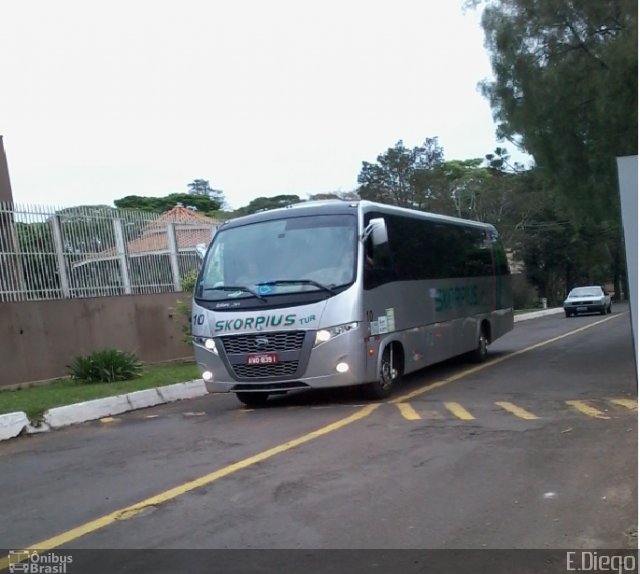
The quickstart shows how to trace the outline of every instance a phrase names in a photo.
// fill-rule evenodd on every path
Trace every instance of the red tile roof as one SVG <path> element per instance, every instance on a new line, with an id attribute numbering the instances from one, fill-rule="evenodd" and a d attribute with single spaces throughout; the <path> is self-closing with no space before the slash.
<path id="1" fill-rule="evenodd" d="M 176 238 L 178 249 L 192 248 L 201 243 L 208 244 L 212 238 L 213 232 L 212 226 L 218 226 L 220 221 L 213 219 L 181 206 L 177 206 L 163 214 L 156 220 L 148 224 L 144 229 L 140 237 L 127 243 L 127 250 L 129 254 L 147 253 L 168 250 L 167 223 L 176 223 Z"/>
<path id="2" fill-rule="evenodd" d="M 140 236 L 127 243 L 127 254 L 151 254 L 169 250 L 167 228 L 167 223 L 175 223 L 176 240 L 178 249 L 193 249 L 197 245 L 203 243 L 208 244 L 213 237 L 213 226 L 218 226 L 221 222 L 181 206 L 176 206 L 145 226 Z M 113 247 L 97 253 L 85 262 L 117 256 L 117 249 Z"/>

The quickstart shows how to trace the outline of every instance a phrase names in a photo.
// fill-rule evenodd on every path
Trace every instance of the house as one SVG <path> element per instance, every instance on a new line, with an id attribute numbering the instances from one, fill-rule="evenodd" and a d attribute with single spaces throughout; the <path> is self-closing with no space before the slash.
<path id="1" fill-rule="evenodd" d="M 114 295 L 136 293 L 154 293 L 181 290 L 181 282 L 185 275 L 198 269 L 201 263 L 195 247 L 210 242 L 220 222 L 181 205 L 177 206 L 154 219 L 142 219 L 132 212 L 122 212 L 122 217 L 115 220 L 115 235 L 110 242 L 113 246 L 94 253 L 85 253 L 83 257 L 71 264 L 72 274 L 72 289 L 76 296 Z"/>

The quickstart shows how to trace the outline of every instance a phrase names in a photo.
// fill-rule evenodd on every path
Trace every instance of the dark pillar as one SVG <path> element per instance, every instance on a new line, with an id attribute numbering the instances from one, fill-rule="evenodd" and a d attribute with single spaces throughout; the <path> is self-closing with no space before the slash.
<path id="1" fill-rule="evenodd" d="M 18 250 L 18 245 L 14 220 L 14 209 L 12 192 L 7 161 L 2 138 L 0 134 L 0 301 L 16 301 L 22 298 L 20 292 L 23 286 L 22 267 Z"/>
<path id="2" fill-rule="evenodd" d="M 11 185 L 10 181 L 7 161 L 3 143 L 3 136 L 0 134 L 0 203 L 3 202 L 13 203 L 13 199 Z"/>

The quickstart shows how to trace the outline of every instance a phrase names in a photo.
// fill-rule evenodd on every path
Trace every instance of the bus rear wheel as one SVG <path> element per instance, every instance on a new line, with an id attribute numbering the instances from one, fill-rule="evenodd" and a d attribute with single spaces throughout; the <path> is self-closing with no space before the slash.
<path id="1" fill-rule="evenodd" d="M 479 335 L 476 349 L 470 352 L 469 357 L 472 362 L 478 363 L 482 363 L 486 361 L 488 353 L 488 341 L 485 331 L 481 330 Z"/>
<path id="2" fill-rule="evenodd" d="M 391 346 L 387 346 L 384 351 L 382 357 L 377 381 L 370 383 L 366 386 L 366 396 L 371 399 L 378 400 L 387 398 L 391 395 L 394 385 L 398 383 L 401 375 L 398 366 L 398 358 L 395 357 Z"/>
<path id="3" fill-rule="evenodd" d="M 236 396 L 240 402 L 247 406 L 252 407 L 256 407 L 265 406 L 267 402 L 269 395 L 268 393 L 254 392 L 237 392 Z"/>

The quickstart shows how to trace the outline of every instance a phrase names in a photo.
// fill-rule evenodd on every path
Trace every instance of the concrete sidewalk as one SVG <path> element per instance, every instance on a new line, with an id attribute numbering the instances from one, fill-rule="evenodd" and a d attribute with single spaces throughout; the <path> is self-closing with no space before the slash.
<path id="1" fill-rule="evenodd" d="M 34 426 L 24 412 L 15 412 L 0 415 L 0 441 L 16 437 L 22 433 L 35 434 L 79 423 L 103 418 L 134 410 L 206 395 L 207 393 L 203 379 L 180 383 L 109 397 L 53 408 L 46 411 L 42 421 L 38 426 Z M 563 308 L 555 308 L 516 315 L 513 321 L 518 322 L 563 312 Z"/>
<path id="2" fill-rule="evenodd" d="M 530 319 L 533 319 L 550 315 L 564 313 L 564 307 L 559 307 L 557 308 L 553 308 L 530 312 L 514 315 L 514 322 L 517 322 Z"/>

